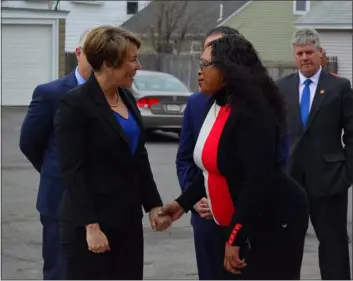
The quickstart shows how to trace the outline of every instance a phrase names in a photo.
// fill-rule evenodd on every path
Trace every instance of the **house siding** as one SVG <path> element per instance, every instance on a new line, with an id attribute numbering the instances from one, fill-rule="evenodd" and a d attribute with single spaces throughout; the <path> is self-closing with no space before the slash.
<path id="1" fill-rule="evenodd" d="M 66 31 L 65 33 L 66 27 L 66 20 L 64 19 L 60 19 L 59 22 L 59 77 L 61 77 L 65 76 L 65 62 L 66 58 L 65 57 L 65 39 Z"/>
<path id="2" fill-rule="evenodd" d="M 127 15 L 126 11 L 127 1 L 97 1 L 99 4 L 87 3 L 77 3 L 78 1 L 68 1 L 60 1 L 59 10 L 69 11 L 66 21 L 65 52 L 73 52 L 78 42 L 81 35 L 85 30 L 101 25 L 115 25 L 119 26 L 132 15 Z M 2 5 L 8 7 L 34 8 L 35 9 L 49 9 L 49 1 L 24 1 L 2 1 Z M 145 7 L 150 1 L 139 1 L 139 10 Z M 52 3 L 51 9 L 54 9 L 55 3 L 57 1 L 51 1 Z"/>
<path id="3" fill-rule="evenodd" d="M 236 28 L 248 39 L 252 42 L 259 53 L 263 61 L 270 62 L 274 62 L 289 63 L 293 62 L 293 56 L 290 42 L 295 29 L 295 21 L 302 16 L 293 14 L 293 1 L 252 1 L 249 5 L 244 8 L 239 14 L 237 14 L 222 24 Z M 310 4 L 311 8 L 321 1 L 311 1 Z"/>
<path id="4" fill-rule="evenodd" d="M 334 31 L 330 30 L 318 30 L 323 48 L 325 49 L 328 56 L 337 56 L 338 60 L 338 73 L 339 75 L 348 79 L 353 83 L 352 76 L 352 41 L 353 31 L 341 30 L 343 31 L 337 30 Z"/>

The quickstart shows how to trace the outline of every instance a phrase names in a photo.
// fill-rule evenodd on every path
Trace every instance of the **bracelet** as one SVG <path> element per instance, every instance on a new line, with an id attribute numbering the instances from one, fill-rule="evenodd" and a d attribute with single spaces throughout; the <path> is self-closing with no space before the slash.
<path id="1" fill-rule="evenodd" d="M 237 223 L 233 229 L 229 238 L 227 242 L 228 245 L 233 246 L 234 241 L 236 238 L 240 229 L 242 228 L 242 225 L 238 223 Z"/>

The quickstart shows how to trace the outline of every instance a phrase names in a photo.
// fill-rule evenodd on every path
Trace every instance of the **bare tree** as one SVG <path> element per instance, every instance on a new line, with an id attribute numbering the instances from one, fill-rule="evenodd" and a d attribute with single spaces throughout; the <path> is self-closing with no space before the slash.
<path id="1" fill-rule="evenodd" d="M 162 1 L 158 0 L 153 3 L 156 7 L 155 24 L 148 26 L 151 37 L 152 44 L 157 53 L 172 53 L 176 52 L 178 54 L 181 52 L 182 45 L 186 38 L 188 32 L 192 26 L 192 20 L 191 13 L 188 13 L 188 7 L 189 1 Z"/>

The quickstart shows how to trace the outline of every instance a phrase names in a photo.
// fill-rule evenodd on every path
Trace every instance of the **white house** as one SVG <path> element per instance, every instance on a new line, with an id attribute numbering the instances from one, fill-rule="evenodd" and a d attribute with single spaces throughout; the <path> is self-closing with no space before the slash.
<path id="1" fill-rule="evenodd" d="M 36 85 L 58 78 L 65 70 L 65 54 L 64 47 L 65 25 L 65 18 L 69 12 L 61 11 L 53 11 L 40 9 L 18 8 L 9 8 L 1 7 L 1 51 L 2 55 L 0 59 L 2 68 L 1 77 L 1 87 L 2 105 L 15 106 L 28 105 L 31 99 L 32 93 Z"/>
<path id="2" fill-rule="evenodd" d="M 70 12 L 67 16 L 66 21 L 65 52 L 72 52 L 75 48 L 80 35 L 87 29 L 100 25 L 109 24 L 120 25 L 131 16 L 146 6 L 151 1 L 107 1 L 79 0 L 52 1 L 38 0 L 11 0 L 7 1 L 2 0 L 3 7 L 15 7 L 41 9 L 49 9 L 53 10 L 57 4 L 57 9 Z"/>
<path id="3" fill-rule="evenodd" d="M 323 48 L 325 49 L 328 56 L 337 56 L 338 60 L 338 73 L 339 75 L 348 79 L 353 83 L 352 76 L 352 39 L 353 35 L 352 20 L 352 1 L 323 1 L 318 4 L 309 12 L 298 20 L 296 23 L 296 28 L 314 28 L 319 32 Z"/>
<path id="4" fill-rule="evenodd" d="M 73 52 L 78 42 L 80 35 L 87 29 L 100 25 L 107 24 L 120 25 L 132 15 L 147 5 L 149 1 L 70 1 L 16 0 L 1 0 L 1 19 L 2 23 L 1 34 L 1 47 L 2 55 L 0 59 L 2 67 L 1 76 L 1 85 L 2 105 L 9 106 L 28 106 L 31 100 L 32 94 L 36 85 L 48 82 L 64 75 L 65 71 L 65 52 Z"/>

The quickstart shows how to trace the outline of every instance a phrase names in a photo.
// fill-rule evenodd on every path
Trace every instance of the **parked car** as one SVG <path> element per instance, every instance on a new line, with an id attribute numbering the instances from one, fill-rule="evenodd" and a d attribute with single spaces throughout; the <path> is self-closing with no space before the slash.
<path id="1" fill-rule="evenodd" d="M 187 100 L 191 93 L 187 86 L 181 81 L 173 75 L 167 73 L 143 70 L 139 70 L 135 75 L 133 84 L 131 90 L 136 100 L 142 116 L 147 132 L 158 130 L 180 133 L 182 122 L 183 114 L 186 106 Z"/>

